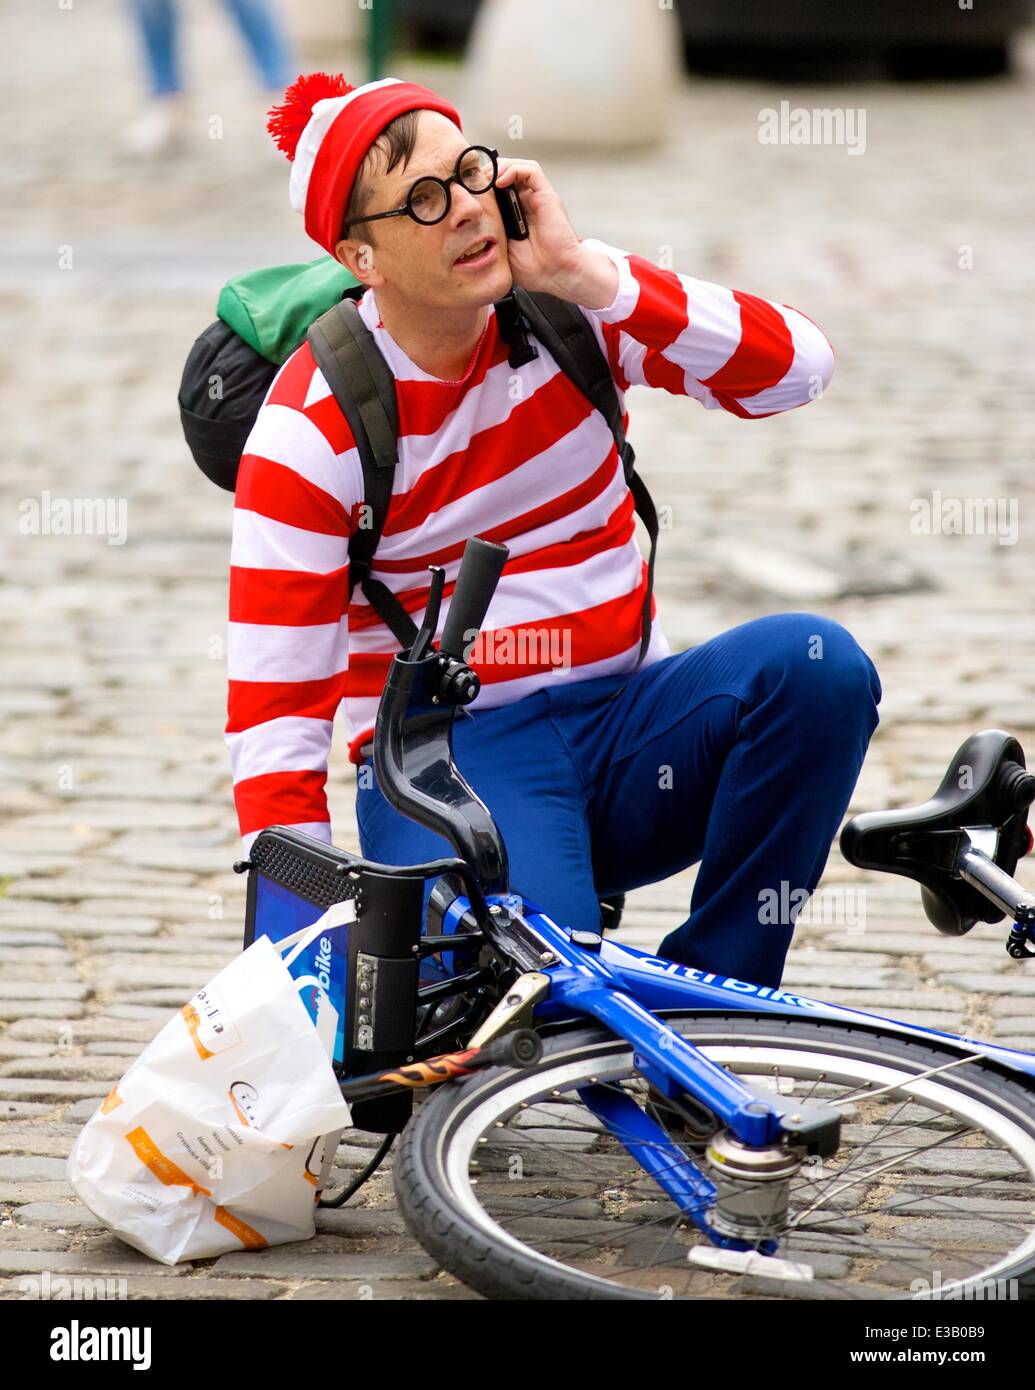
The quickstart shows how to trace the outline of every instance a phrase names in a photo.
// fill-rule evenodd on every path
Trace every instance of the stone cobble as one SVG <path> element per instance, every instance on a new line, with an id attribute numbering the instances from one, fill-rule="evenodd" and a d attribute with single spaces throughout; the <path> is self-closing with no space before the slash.
<path id="1" fill-rule="evenodd" d="M 223 729 L 225 608 L 231 500 L 199 478 L 180 439 L 174 396 L 183 358 L 229 273 L 313 254 L 287 204 L 287 166 L 266 148 L 261 108 L 212 6 L 192 16 L 197 68 L 189 155 L 137 166 L 122 161 L 114 144 L 137 99 L 130 39 L 116 1 L 67 9 L 11 0 L 0 17 L 0 45 L 22 52 L 9 100 L 34 114 L 5 158 L 0 293 L 8 326 L 0 352 L 8 465 L 0 476 L 5 666 L 0 723 L 0 1298 L 24 1297 L 19 1280 L 42 1273 L 123 1276 L 129 1298 L 473 1298 L 435 1265 L 402 1227 L 383 1173 L 347 1209 L 320 1213 L 314 1242 L 167 1270 L 116 1241 L 74 1199 L 63 1172 L 74 1133 L 174 1008 L 238 950 L 245 902 Z M 824 326 L 840 355 L 828 401 L 755 426 L 656 392 L 631 393 L 632 439 L 657 501 L 672 517 L 661 538 L 657 585 L 660 616 L 675 648 L 764 613 L 807 607 L 844 622 L 873 657 L 883 680 L 882 721 L 849 809 L 907 803 L 929 795 L 961 739 L 980 726 L 1007 727 L 1035 751 L 1035 641 L 1031 624 L 1032 396 L 1027 368 L 1032 281 L 1028 119 L 1035 64 L 1029 44 L 1014 80 L 958 86 L 796 89 L 801 104 L 865 106 L 869 147 L 859 159 L 838 148 L 762 147 L 757 114 L 782 94 L 757 83 L 686 82 L 676 101 L 666 148 L 620 159 L 543 158 L 579 230 L 699 276 L 800 306 Z M 787 966 L 787 985 L 847 1005 L 1035 1049 L 1034 978 L 1004 956 L 1002 928 L 983 926 L 959 941 L 928 928 L 913 885 L 865 878 L 833 851 L 821 889 L 856 892 L 865 911 L 843 920 L 802 919 Z M 910 532 L 911 504 L 938 489 L 944 496 L 1016 499 L 1020 540 Z M 127 502 L 126 544 L 95 535 L 22 534 L 19 507 L 46 488 L 55 497 L 113 497 Z M 693 870 L 630 895 L 622 939 L 649 950 L 687 914 Z M 349 769 L 339 735 L 328 789 L 337 844 L 358 849 Z M 397 68 L 462 98 L 462 69 L 404 58 Z M 366 1142 L 341 1146 L 336 1179 L 344 1182 L 371 1154 Z M 985 1207 L 976 1204 L 968 1235 L 980 1244 Z M 211 115 L 223 118 L 224 139 L 206 138 Z M 72 269 L 57 269 L 61 248 L 72 248 Z"/>

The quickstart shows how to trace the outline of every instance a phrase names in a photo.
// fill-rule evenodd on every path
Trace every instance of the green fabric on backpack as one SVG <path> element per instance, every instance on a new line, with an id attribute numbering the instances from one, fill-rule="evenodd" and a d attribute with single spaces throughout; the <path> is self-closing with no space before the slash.
<path id="1" fill-rule="evenodd" d="M 280 366 L 302 342 L 311 323 L 340 300 L 347 289 L 360 283 L 333 257 L 325 255 L 310 262 L 280 265 L 247 272 L 228 281 L 221 291 L 216 308 L 217 315 L 261 356 Z"/>

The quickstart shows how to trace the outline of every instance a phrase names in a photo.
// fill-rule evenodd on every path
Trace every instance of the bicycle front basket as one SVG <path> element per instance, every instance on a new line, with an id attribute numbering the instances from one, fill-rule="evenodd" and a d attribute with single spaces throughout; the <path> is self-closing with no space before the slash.
<path id="1" fill-rule="evenodd" d="M 352 898 L 356 902 L 357 920 L 314 941 L 290 967 L 294 976 L 312 975 L 320 980 L 339 1015 L 333 1060 L 337 1076 L 345 1078 L 397 1067 L 414 1052 L 419 962 L 415 948 L 420 939 L 424 880 L 418 865 L 411 871 L 372 864 L 300 831 L 278 826 L 261 831 L 250 852 L 244 946 L 264 934 L 275 942 L 312 923 L 332 904 Z M 356 1102 L 352 1108 L 354 1125 L 375 1133 L 395 1133 L 403 1128 L 412 1110 L 412 1093 Z"/>

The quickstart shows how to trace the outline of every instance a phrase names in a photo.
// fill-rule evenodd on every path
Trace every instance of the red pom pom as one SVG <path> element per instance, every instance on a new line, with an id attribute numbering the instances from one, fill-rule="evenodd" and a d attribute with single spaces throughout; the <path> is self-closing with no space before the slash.
<path id="1" fill-rule="evenodd" d="M 311 116 L 314 105 L 321 100 L 344 95 L 355 89 L 341 74 L 331 75 L 321 72 L 299 76 L 285 91 L 283 101 L 268 111 L 267 128 L 277 147 L 284 152 L 289 160 L 294 159 L 298 141 Z"/>

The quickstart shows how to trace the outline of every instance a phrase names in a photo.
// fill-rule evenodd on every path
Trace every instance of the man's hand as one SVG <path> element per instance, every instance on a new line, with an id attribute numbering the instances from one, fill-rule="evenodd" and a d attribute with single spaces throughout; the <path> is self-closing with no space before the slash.
<path id="1" fill-rule="evenodd" d="M 559 197 L 546 178 L 539 164 L 532 160 L 500 158 L 497 186 L 501 188 L 513 185 L 519 195 L 529 230 L 528 240 L 506 242 L 514 283 L 530 291 L 543 291 L 590 309 L 604 309 L 615 300 L 619 284 L 618 270 L 607 255 L 584 248 L 574 231 Z"/>

